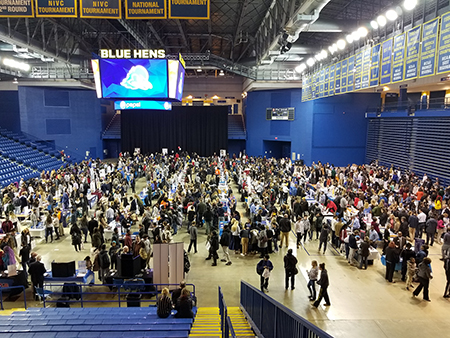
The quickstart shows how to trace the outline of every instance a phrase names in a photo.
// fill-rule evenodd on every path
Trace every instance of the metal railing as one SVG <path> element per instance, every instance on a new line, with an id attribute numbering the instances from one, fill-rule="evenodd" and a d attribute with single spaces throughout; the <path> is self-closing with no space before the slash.
<path id="1" fill-rule="evenodd" d="M 254 287 L 245 281 L 241 281 L 240 298 L 240 305 L 249 322 L 258 336 L 277 338 L 285 337 L 294 338 L 333 338 L 328 334 L 308 321 Z M 267 320 L 269 318 L 272 320 Z"/>
<path id="2" fill-rule="evenodd" d="M 219 308 L 219 312 L 221 319 L 221 326 L 222 338 L 230 338 L 228 337 L 236 338 L 236 334 L 235 334 L 231 320 L 231 319 L 228 315 L 228 311 L 220 285 L 218 288 Z"/>
<path id="3" fill-rule="evenodd" d="M 1 310 L 4 310 L 3 301 L 3 292 L 5 291 L 9 291 L 13 289 L 21 289 L 21 291 L 23 294 L 24 308 L 27 309 L 26 294 L 25 289 L 26 288 L 22 285 L 18 286 L 12 286 L 4 287 L 0 286 L 0 304 Z"/>
<path id="4" fill-rule="evenodd" d="M 52 283 L 46 283 L 44 287 L 46 295 L 43 298 L 43 305 L 44 309 L 48 304 L 63 302 L 71 304 L 74 303 L 79 303 L 82 308 L 93 303 L 116 303 L 120 307 L 129 302 L 151 303 L 156 306 L 157 297 L 153 299 L 142 299 L 141 297 L 134 299 L 128 299 L 128 295 L 133 294 L 146 295 L 150 295 L 150 298 L 159 294 L 161 290 L 165 287 L 176 289 L 180 284 L 149 284 L 137 283 L 91 284 L 83 284 L 69 282 L 60 284 Z M 71 286 L 75 284 L 80 287 L 79 291 L 52 291 L 54 287 L 60 289 L 69 284 Z M 196 289 L 194 284 L 185 284 L 190 288 L 194 300 L 196 301 Z M 100 287 L 108 287 L 111 291 L 93 291 Z M 70 298 L 68 299 L 59 299 L 62 297 Z M 99 299 L 99 296 L 104 297 L 104 299 Z M 121 298 L 125 296 L 125 299 Z"/>
<path id="5" fill-rule="evenodd" d="M 442 98 L 438 98 L 432 99 L 422 100 L 415 102 L 400 102 L 386 103 L 376 107 L 370 107 L 366 109 L 366 113 L 378 113 L 403 112 L 414 113 L 415 111 L 428 110 L 446 110 L 450 109 L 450 97 L 444 97 Z"/>

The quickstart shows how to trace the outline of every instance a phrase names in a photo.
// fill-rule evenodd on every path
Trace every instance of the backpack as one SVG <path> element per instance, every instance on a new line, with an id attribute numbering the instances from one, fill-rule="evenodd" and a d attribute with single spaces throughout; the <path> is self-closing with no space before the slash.
<path id="1" fill-rule="evenodd" d="M 110 265 L 110 259 L 106 251 L 99 253 L 99 264 L 102 269 L 105 269 L 109 267 Z"/>

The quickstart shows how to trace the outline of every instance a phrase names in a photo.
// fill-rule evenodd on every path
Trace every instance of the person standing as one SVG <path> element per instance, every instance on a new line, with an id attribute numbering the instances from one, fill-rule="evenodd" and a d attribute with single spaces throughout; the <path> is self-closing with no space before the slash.
<path id="1" fill-rule="evenodd" d="M 211 259 L 212 256 L 213 260 L 212 266 L 217 266 L 217 262 L 218 256 L 217 251 L 219 248 L 219 239 L 217 234 L 215 230 L 213 232 L 212 230 L 211 236 L 209 240 L 210 245 L 209 252 L 209 256 L 205 259 L 207 260 Z"/>
<path id="2" fill-rule="evenodd" d="M 270 276 L 270 273 L 273 269 L 273 265 L 270 259 L 269 255 L 266 254 L 263 259 L 259 261 L 256 268 L 257 272 L 260 276 L 260 287 L 262 292 L 268 292 L 268 288 L 269 278 L 267 272 L 267 270 Z"/>
<path id="3" fill-rule="evenodd" d="M 192 246 L 194 247 L 194 253 L 197 253 L 197 240 L 198 230 L 196 226 L 196 221 L 193 221 L 189 230 L 190 238 L 190 243 L 188 248 L 188 252 L 189 254 Z"/>
<path id="4" fill-rule="evenodd" d="M 30 259 L 30 245 L 25 243 L 21 243 L 22 247 L 19 254 L 20 254 L 22 267 L 26 278 L 28 278 L 27 267 L 28 267 L 28 263 Z"/>
<path id="5" fill-rule="evenodd" d="M 108 253 L 106 249 L 106 245 L 102 243 L 101 248 L 101 249 L 98 255 L 99 268 L 99 280 L 103 282 L 107 272 L 109 271 L 110 263 L 110 259 Z"/>
<path id="6" fill-rule="evenodd" d="M 429 257 L 425 257 L 422 262 L 418 266 L 418 276 L 420 284 L 417 288 L 413 293 L 413 297 L 415 297 L 419 295 L 423 288 L 423 299 L 426 301 L 430 302 L 429 295 L 429 285 L 430 281 L 433 277 L 431 273 L 431 267 L 430 269 L 431 260 Z"/>
<path id="7" fill-rule="evenodd" d="M 432 246 L 433 246 L 435 233 L 436 233 L 437 226 L 437 222 L 435 218 L 431 217 L 426 223 L 426 244 Z M 430 242 L 431 240 L 431 244 Z"/>
<path id="8" fill-rule="evenodd" d="M 329 280 L 327 271 L 325 268 L 325 263 L 322 263 L 318 265 L 321 272 L 319 281 L 317 282 L 320 286 L 320 288 L 319 295 L 317 299 L 313 304 L 314 307 L 317 308 L 322 300 L 323 297 L 325 301 L 325 306 L 329 306 L 331 305 L 329 297 L 327 290 L 329 286 Z"/>
<path id="9" fill-rule="evenodd" d="M 241 242 L 242 251 L 241 254 L 242 256 L 246 256 L 248 253 L 248 248 L 250 232 L 249 229 L 246 224 L 240 232 Z"/>
<path id="10" fill-rule="evenodd" d="M 449 256 L 450 252 L 450 228 L 447 228 L 447 230 L 443 238 L 443 244 L 441 249 L 441 253 L 442 257 L 441 260 L 443 260 L 447 257 L 445 256 Z"/>
<path id="11" fill-rule="evenodd" d="M 288 251 L 284 258 L 285 278 L 285 289 L 288 290 L 289 286 L 289 280 L 290 280 L 291 287 L 291 291 L 295 289 L 295 276 L 298 272 L 298 270 L 296 266 L 297 262 L 298 262 L 296 257 L 292 254 L 292 249 L 288 249 Z"/>
<path id="12" fill-rule="evenodd" d="M 222 235 L 220 239 L 220 244 L 222 247 L 224 256 L 221 260 L 222 262 L 226 262 L 226 265 L 230 265 L 232 264 L 229 253 L 229 246 L 231 242 L 231 233 L 227 224 L 226 226 L 225 224 Z"/>
<path id="13" fill-rule="evenodd" d="M 82 238 L 81 231 L 78 226 L 77 223 L 75 223 L 71 226 L 70 233 L 72 241 L 72 245 L 74 246 L 76 251 L 81 251 L 81 246 Z"/>
<path id="14" fill-rule="evenodd" d="M 31 281 L 33 285 L 33 290 L 36 295 L 36 288 L 43 288 L 44 278 L 44 274 L 47 272 L 43 263 L 41 263 L 41 257 L 39 254 L 36 258 L 36 262 L 32 263 L 29 268 L 29 273 L 31 277 Z"/>
<path id="15" fill-rule="evenodd" d="M 310 292 L 310 298 L 309 296 L 310 301 L 315 301 L 316 299 L 316 292 L 315 283 L 316 283 L 319 271 L 318 264 L 317 266 L 317 261 L 313 260 L 311 263 L 312 266 L 311 269 L 306 271 L 308 275 L 309 279 L 307 286 Z"/>
<path id="16" fill-rule="evenodd" d="M 394 242 L 390 242 L 386 250 L 386 256 L 385 254 L 386 264 L 386 272 L 385 279 L 392 283 L 393 281 L 393 275 L 395 270 L 395 266 L 398 261 L 399 263 L 399 249 L 397 249 L 395 244 Z"/>
<path id="17" fill-rule="evenodd" d="M 319 245 L 318 252 L 320 252 L 323 243 L 324 247 L 323 254 L 325 254 L 327 246 L 328 239 L 330 231 L 328 224 L 325 224 L 322 229 L 320 234 L 319 241 Z"/>
<path id="18" fill-rule="evenodd" d="M 362 269 L 364 263 L 364 269 L 367 270 L 368 261 L 368 257 L 370 253 L 370 250 L 369 237 L 366 236 L 360 245 L 361 255 L 361 259 L 359 269 Z"/>
<path id="19" fill-rule="evenodd" d="M 281 233 L 280 249 L 283 245 L 283 242 L 285 242 L 286 249 L 288 247 L 289 243 L 289 234 L 291 230 L 291 222 L 287 214 L 284 214 L 282 219 L 280 220 L 279 225 Z"/>

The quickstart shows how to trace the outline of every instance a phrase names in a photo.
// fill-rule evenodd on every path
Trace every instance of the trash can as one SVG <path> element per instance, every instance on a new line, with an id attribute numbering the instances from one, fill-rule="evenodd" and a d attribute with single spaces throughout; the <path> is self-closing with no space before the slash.
<path id="1" fill-rule="evenodd" d="M 140 302 L 142 295 L 139 293 L 129 293 L 126 298 L 127 302 L 127 307 L 140 307 Z"/>

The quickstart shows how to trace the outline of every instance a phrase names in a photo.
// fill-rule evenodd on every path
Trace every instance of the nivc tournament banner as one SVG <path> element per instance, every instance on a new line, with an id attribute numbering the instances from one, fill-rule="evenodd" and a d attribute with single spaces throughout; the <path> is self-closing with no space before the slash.
<path id="1" fill-rule="evenodd" d="M 369 85 L 370 87 L 377 86 L 378 86 L 380 77 L 380 62 L 381 44 L 377 44 L 377 45 L 372 47 L 371 61 L 370 68 L 370 80 Z"/>
<path id="2" fill-rule="evenodd" d="M 33 0 L 0 0 L 0 17 L 34 17 L 34 13 Z"/>
<path id="3" fill-rule="evenodd" d="M 440 35 L 438 52 L 437 61 L 437 69 L 436 73 L 441 73 L 450 71 L 450 12 L 441 16 Z"/>
<path id="4" fill-rule="evenodd" d="M 319 84 L 319 97 L 323 97 L 324 91 L 324 69 L 321 69 L 319 74 L 320 74 L 318 78 Z"/>
<path id="5" fill-rule="evenodd" d="M 335 94 L 339 94 L 341 89 L 341 61 L 335 65 L 335 79 L 334 92 Z"/>
<path id="6" fill-rule="evenodd" d="M 347 77 L 348 63 L 348 59 L 346 59 L 341 62 L 341 78 L 340 93 L 345 93 L 347 90 Z"/>
<path id="7" fill-rule="evenodd" d="M 362 67 L 361 84 L 361 88 L 368 88 L 369 86 L 370 65 L 371 63 L 371 49 L 372 48 L 368 47 L 363 51 L 362 62 Z"/>
<path id="8" fill-rule="evenodd" d="M 418 74 L 419 55 L 420 39 L 421 26 L 413 28 L 407 32 L 406 52 L 405 65 L 404 79 L 407 80 L 416 78 Z"/>
<path id="9" fill-rule="evenodd" d="M 167 19 L 166 0 L 147 1 L 137 0 L 125 0 L 125 17 L 128 19 Z"/>
<path id="10" fill-rule="evenodd" d="M 210 0 L 169 0 L 169 19 L 210 19 Z"/>
<path id="11" fill-rule="evenodd" d="M 354 70 L 355 56 L 352 56 L 348 58 L 347 73 L 347 92 L 350 92 L 354 90 L 354 84 L 353 86 L 354 76 Z"/>
<path id="12" fill-rule="evenodd" d="M 403 75 L 405 55 L 405 32 L 393 38 L 394 40 L 393 50 L 392 73 L 392 83 L 399 82 L 403 80 Z"/>
<path id="13" fill-rule="evenodd" d="M 381 79 L 380 84 L 382 85 L 387 84 L 391 82 L 391 78 L 392 48 L 392 37 L 391 39 L 387 40 L 382 43 L 382 50 L 381 71 Z"/>
<path id="14" fill-rule="evenodd" d="M 83 18 L 111 19 L 121 19 L 121 0 L 81 0 L 80 17 Z"/>
<path id="15" fill-rule="evenodd" d="M 77 0 L 36 0 L 36 17 L 59 17 L 57 18 L 66 17 L 77 17 Z"/>
<path id="16" fill-rule="evenodd" d="M 437 42 L 438 26 L 439 18 L 435 19 L 423 24 L 422 37 L 421 53 L 421 57 L 419 71 L 419 76 L 422 77 L 431 76 L 435 74 L 435 65 Z"/>
<path id="17" fill-rule="evenodd" d="M 361 85 L 362 65 L 362 52 L 358 52 L 360 53 L 356 54 L 355 58 L 354 84 L 354 89 L 355 91 L 361 89 Z"/>
<path id="18" fill-rule="evenodd" d="M 334 82 L 335 72 L 335 65 L 333 64 L 329 69 L 329 86 L 328 88 L 329 92 L 329 96 L 335 95 L 334 94 L 334 86 L 335 80 Z"/>
<path id="19" fill-rule="evenodd" d="M 324 75 L 324 97 L 328 96 L 329 94 L 328 88 L 329 76 L 329 67 L 326 67 L 325 70 Z"/>

